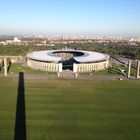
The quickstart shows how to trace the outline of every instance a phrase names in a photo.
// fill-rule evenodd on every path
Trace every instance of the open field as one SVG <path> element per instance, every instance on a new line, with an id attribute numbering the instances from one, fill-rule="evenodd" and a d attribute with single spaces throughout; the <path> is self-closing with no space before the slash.
<path id="1" fill-rule="evenodd" d="M 19 137 L 14 133 L 19 132 L 24 130 L 25 135 L 24 140 L 139 140 L 140 138 L 140 81 L 98 81 L 78 80 L 54 79 L 42 80 L 22 79 L 21 83 L 19 78 L 0 78 L 0 140 L 15 140 L 14 136 Z M 19 131 L 16 130 L 17 124 L 22 121 Z M 19 140 L 23 140 L 22 138 Z"/>
<path id="2" fill-rule="evenodd" d="M 46 72 L 39 70 L 34 70 L 26 66 L 23 65 L 25 64 L 17 63 L 13 63 L 9 68 L 9 69 L 8 73 L 11 74 L 18 74 L 20 72 L 24 72 L 26 74 L 45 74 Z M 82 73 L 81 71 L 80 75 L 92 75 L 90 74 L 95 75 L 123 75 L 120 70 L 121 69 L 125 70 L 126 68 L 122 65 L 114 65 L 113 67 L 105 70 L 93 72 L 86 72 Z M 3 73 L 4 70 L 2 65 L 0 62 L 0 74 Z M 132 75 L 136 75 L 136 71 L 133 67 L 131 73 Z M 56 74 L 56 72 L 47 72 L 47 74 Z M 125 73 L 127 73 L 126 71 Z"/>
<path id="3" fill-rule="evenodd" d="M 45 74 L 45 72 L 38 70 L 32 70 L 31 68 L 27 67 L 26 67 L 22 64 L 18 63 L 15 63 L 11 64 L 11 65 L 8 72 L 10 74 L 18 74 L 20 72 L 24 72 L 26 74 Z M 4 69 L 3 68 L 0 72 L 1 73 L 3 73 Z"/>
<path id="4" fill-rule="evenodd" d="M 11 64 L 11 65 L 8 71 L 8 74 L 18 74 L 20 72 L 24 72 L 26 74 L 46 74 L 46 72 L 39 70 L 34 70 L 29 67 L 25 66 L 23 65 L 25 64 L 18 63 L 15 63 Z M 1 69 L 0 70 L 0 74 L 4 73 L 4 68 L 3 68 Z M 47 72 L 47 74 L 57 74 L 54 72 Z M 2 66 L 2 64 L 0 64 L 0 69 Z"/>

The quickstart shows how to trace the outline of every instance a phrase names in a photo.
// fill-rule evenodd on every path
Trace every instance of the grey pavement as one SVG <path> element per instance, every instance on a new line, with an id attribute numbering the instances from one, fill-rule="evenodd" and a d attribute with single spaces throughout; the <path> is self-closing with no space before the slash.
<path id="1" fill-rule="evenodd" d="M 76 78 L 74 74 L 72 73 L 66 73 L 68 74 L 64 73 L 66 74 L 60 74 L 60 77 L 57 76 L 57 74 L 47 74 L 49 75 L 41 74 L 24 74 L 24 78 L 27 79 L 40 79 L 38 80 L 43 79 L 61 79 L 61 78 L 66 79 L 81 79 L 85 80 L 83 79 L 88 80 L 120 80 L 120 79 L 124 80 L 122 79 L 126 80 L 127 78 L 123 76 L 116 76 L 100 75 L 78 75 L 78 77 Z M 8 74 L 8 76 L 6 77 L 11 78 L 18 78 L 19 74 Z M 2 74 L 0 74 L 0 77 L 4 77 L 4 75 Z"/>

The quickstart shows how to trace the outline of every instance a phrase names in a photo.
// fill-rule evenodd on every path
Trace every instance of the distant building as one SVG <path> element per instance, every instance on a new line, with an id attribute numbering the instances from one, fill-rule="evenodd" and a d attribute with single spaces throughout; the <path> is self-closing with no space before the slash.
<path id="1" fill-rule="evenodd" d="M 132 42 L 137 41 L 133 38 L 132 38 L 128 41 Z"/>
<path id="2" fill-rule="evenodd" d="M 14 41 L 12 42 L 17 43 L 21 42 L 22 41 L 17 38 L 19 37 L 14 37 Z"/>
<path id="3" fill-rule="evenodd" d="M 140 42 L 140 36 L 136 38 L 136 41 Z"/>

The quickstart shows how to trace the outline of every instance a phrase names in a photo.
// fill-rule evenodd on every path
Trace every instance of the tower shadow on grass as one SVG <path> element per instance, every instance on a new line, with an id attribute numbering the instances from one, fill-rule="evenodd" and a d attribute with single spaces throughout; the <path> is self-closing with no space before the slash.
<path id="1" fill-rule="evenodd" d="M 26 127 L 26 117 L 25 102 L 25 95 L 24 80 L 24 73 L 20 72 L 19 75 L 18 89 L 17 98 L 16 113 L 15 125 L 14 140 L 27 140 Z"/>

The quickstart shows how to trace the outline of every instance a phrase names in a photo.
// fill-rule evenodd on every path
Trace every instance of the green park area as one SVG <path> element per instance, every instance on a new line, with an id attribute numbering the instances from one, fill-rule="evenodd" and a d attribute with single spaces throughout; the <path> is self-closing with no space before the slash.
<path id="1" fill-rule="evenodd" d="M 127 67 L 123 65 L 118 65 L 114 64 L 112 67 L 102 71 L 90 72 L 80 73 L 80 75 L 86 75 L 84 76 L 89 75 L 110 75 L 108 76 L 119 75 L 126 76 L 127 74 Z M 19 63 L 15 63 L 11 64 L 8 68 L 8 74 L 18 74 L 20 72 L 24 72 L 24 74 L 56 74 L 56 72 L 47 72 L 47 73 L 43 71 L 39 70 L 34 70 L 23 64 Z M 132 67 L 131 70 L 131 74 L 132 76 L 136 76 L 136 69 Z M 2 63 L 0 63 L 0 74 L 4 73 L 4 68 Z"/>
<path id="2" fill-rule="evenodd" d="M 8 69 L 8 74 L 18 74 L 19 72 L 23 72 L 25 74 L 46 74 L 46 72 L 39 70 L 34 70 L 30 68 L 29 67 L 24 65 L 25 64 L 18 63 L 14 63 L 10 65 Z M 1 69 L 0 70 L 1 75 L 3 72 L 4 74 L 4 69 L 2 64 L 0 64 Z M 53 72 L 47 72 L 47 74 L 53 74 Z"/>
<path id="3" fill-rule="evenodd" d="M 45 79 L 41 80 L 33 78 L 28 79 L 24 79 L 24 74 L 21 78 L 0 78 L 0 140 L 15 140 L 17 136 L 18 132 L 24 134 L 24 140 L 139 140 L 140 138 L 140 81 L 94 81 L 90 80 L 54 79 Z M 18 123 L 20 123 L 20 129 L 17 129 Z"/>
<path id="4" fill-rule="evenodd" d="M 104 75 L 109 76 L 118 75 L 127 77 L 128 71 L 128 67 L 122 64 L 113 64 L 112 67 L 109 68 L 101 71 L 86 72 L 80 73 L 80 75 L 92 75 L 90 76 L 95 75 Z M 131 76 L 136 76 L 136 68 L 132 67 L 131 68 Z"/>

